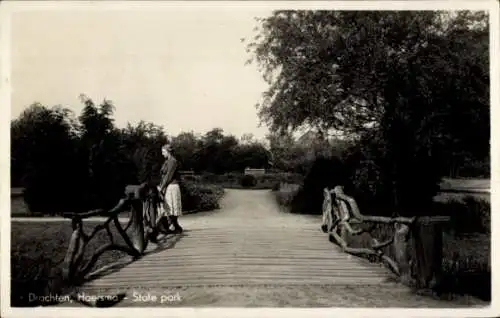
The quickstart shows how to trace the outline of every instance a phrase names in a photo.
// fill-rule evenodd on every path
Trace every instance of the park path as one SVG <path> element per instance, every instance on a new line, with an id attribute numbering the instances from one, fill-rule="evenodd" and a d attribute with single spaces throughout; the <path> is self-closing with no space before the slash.
<path id="1" fill-rule="evenodd" d="M 181 221 L 187 231 L 182 235 L 172 236 L 157 245 L 151 243 L 145 256 L 137 261 L 127 264 L 118 270 L 106 272 L 82 286 L 81 291 L 88 295 L 103 295 L 127 291 L 128 297 L 119 305 L 124 306 L 192 306 L 199 305 L 222 306 L 381 306 L 442 307 L 450 304 L 414 295 L 406 288 L 389 279 L 392 274 L 384 267 L 344 253 L 336 246 L 328 241 L 327 236 L 320 231 L 321 220 L 318 216 L 296 215 L 283 212 L 276 204 L 269 190 L 226 190 L 220 210 L 184 216 Z M 168 301 L 160 302 L 161 295 Z"/>

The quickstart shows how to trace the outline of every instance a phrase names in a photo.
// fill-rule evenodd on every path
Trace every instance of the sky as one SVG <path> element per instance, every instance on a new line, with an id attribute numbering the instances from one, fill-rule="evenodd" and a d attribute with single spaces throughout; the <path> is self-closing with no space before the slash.
<path id="1" fill-rule="evenodd" d="M 221 127 L 225 132 L 239 136 L 246 133 L 251 133 L 258 138 L 264 137 L 268 128 L 260 127 L 255 104 L 259 102 L 263 93 L 268 87 L 255 64 L 245 66 L 245 62 L 250 56 L 240 39 L 254 36 L 255 17 L 262 17 L 272 14 L 270 10 L 255 8 L 162 8 L 157 10 L 87 11 L 66 10 L 48 11 L 25 11 L 12 13 L 11 36 L 11 119 L 17 118 L 26 107 L 35 102 L 48 106 L 62 105 L 79 114 L 83 106 L 78 97 L 83 93 L 98 103 L 105 98 L 113 101 L 116 107 L 114 118 L 118 127 L 124 127 L 127 122 L 134 124 L 142 120 L 163 126 L 168 135 L 175 135 L 183 131 L 205 132 L 215 127 Z"/>

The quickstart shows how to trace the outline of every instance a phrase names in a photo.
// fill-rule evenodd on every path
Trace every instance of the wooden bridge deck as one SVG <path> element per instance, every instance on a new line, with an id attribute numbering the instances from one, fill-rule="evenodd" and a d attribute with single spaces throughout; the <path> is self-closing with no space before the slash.
<path id="1" fill-rule="evenodd" d="M 180 222 L 187 230 L 185 234 L 170 236 L 158 245 L 150 244 L 147 255 L 135 262 L 130 263 L 117 271 L 109 273 L 93 280 L 83 286 L 83 290 L 146 288 L 162 288 L 195 286 L 310 285 L 380 285 L 387 281 L 391 274 L 385 267 L 345 254 L 336 246 L 328 241 L 327 237 L 320 229 L 321 219 L 317 216 L 294 215 L 280 212 L 274 201 L 271 191 L 257 191 L 227 190 L 220 209 L 212 212 L 184 216 Z"/>

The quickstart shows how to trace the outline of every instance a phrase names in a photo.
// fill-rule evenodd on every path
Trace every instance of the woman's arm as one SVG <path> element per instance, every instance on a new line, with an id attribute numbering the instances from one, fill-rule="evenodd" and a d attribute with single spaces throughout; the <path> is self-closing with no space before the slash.
<path id="1" fill-rule="evenodd" d="M 162 179 L 160 185 L 160 191 L 164 192 L 166 188 L 171 181 L 176 168 L 177 168 L 177 161 L 174 159 L 169 159 L 167 162 L 166 168 L 166 172 L 163 174 Z"/>

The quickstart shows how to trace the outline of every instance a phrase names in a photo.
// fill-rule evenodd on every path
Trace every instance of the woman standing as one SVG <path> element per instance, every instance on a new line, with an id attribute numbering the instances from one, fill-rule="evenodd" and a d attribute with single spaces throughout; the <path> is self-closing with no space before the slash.
<path id="1" fill-rule="evenodd" d="M 178 222 L 178 217 L 182 215 L 182 207 L 180 187 L 179 183 L 180 181 L 180 176 L 178 170 L 178 161 L 174 156 L 172 147 L 168 143 L 162 147 L 162 154 L 166 159 L 161 169 L 161 181 L 159 186 L 159 190 L 163 196 L 164 200 L 163 205 L 165 210 L 159 214 L 158 223 L 166 213 L 170 222 L 174 227 L 174 233 L 182 233 L 183 229 Z M 166 230 L 169 231 L 170 224 L 166 224 Z"/>

